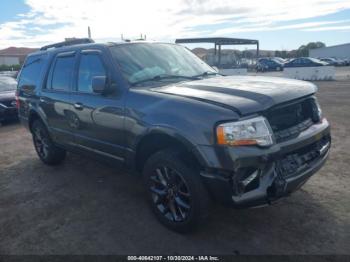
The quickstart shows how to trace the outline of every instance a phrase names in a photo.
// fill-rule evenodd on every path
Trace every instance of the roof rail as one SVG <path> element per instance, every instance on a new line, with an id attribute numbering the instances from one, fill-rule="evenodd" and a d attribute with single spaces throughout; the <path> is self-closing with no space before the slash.
<path id="1" fill-rule="evenodd" d="M 53 44 L 44 46 L 39 49 L 42 51 L 44 51 L 53 48 L 58 48 L 66 46 L 70 46 L 74 45 L 83 44 L 94 43 L 94 41 L 92 39 L 88 38 L 76 38 L 78 39 L 74 39 L 66 41 Z"/>

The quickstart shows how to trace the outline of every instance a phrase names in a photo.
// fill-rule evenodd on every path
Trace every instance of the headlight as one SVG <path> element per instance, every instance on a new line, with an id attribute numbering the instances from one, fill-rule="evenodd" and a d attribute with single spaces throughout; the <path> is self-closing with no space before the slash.
<path id="1" fill-rule="evenodd" d="M 315 119 L 317 123 L 318 122 L 322 120 L 322 111 L 317 99 L 315 99 L 314 116 L 314 121 Z"/>
<path id="2" fill-rule="evenodd" d="M 269 126 L 267 120 L 263 117 L 258 117 L 246 120 L 221 124 L 217 126 L 216 131 L 218 144 L 223 145 L 239 146 L 244 145 L 252 145 L 269 146 L 273 144 L 272 134 L 268 126 Z"/>

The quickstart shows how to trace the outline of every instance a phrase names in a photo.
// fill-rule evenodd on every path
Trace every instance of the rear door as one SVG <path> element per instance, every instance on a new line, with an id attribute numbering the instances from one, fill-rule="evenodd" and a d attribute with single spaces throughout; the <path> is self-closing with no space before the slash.
<path id="1" fill-rule="evenodd" d="M 72 109 L 72 101 L 71 94 L 74 74 L 76 66 L 76 52 L 63 52 L 56 55 L 51 64 L 50 70 L 47 79 L 46 84 L 42 90 L 40 96 L 40 106 L 46 117 L 50 132 L 56 142 L 63 144 L 74 144 L 74 136 L 73 134 L 76 117 Z"/>
<path id="2" fill-rule="evenodd" d="M 75 85 L 75 89 L 72 94 L 73 109 L 79 120 L 75 128 L 76 142 L 78 146 L 88 151 L 112 158 L 121 162 L 124 162 L 124 156 L 125 142 L 123 129 L 124 123 L 124 116 L 123 97 L 122 92 L 117 91 L 107 95 L 94 93 L 92 89 L 92 78 L 96 76 L 105 76 L 109 85 L 113 85 L 112 75 L 110 71 L 111 65 L 108 61 L 108 56 L 105 56 L 101 50 L 93 49 L 88 50 L 82 50 L 78 59 L 79 60 Z"/>

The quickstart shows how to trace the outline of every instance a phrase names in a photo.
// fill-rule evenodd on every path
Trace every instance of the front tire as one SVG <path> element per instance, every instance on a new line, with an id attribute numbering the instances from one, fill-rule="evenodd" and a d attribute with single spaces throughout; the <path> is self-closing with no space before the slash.
<path id="1" fill-rule="evenodd" d="M 152 210 L 160 222 L 168 228 L 181 233 L 185 233 L 194 230 L 205 220 L 208 215 L 209 198 L 208 193 L 203 184 L 200 178 L 199 173 L 194 167 L 190 167 L 181 157 L 181 152 L 175 149 L 167 149 L 158 152 L 153 155 L 147 160 L 143 173 L 144 181 L 146 186 L 148 197 Z"/>
<path id="2" fill-rule="evenodd" d="M 35 149 L 39 157 L 45 164 L 50 165 L 57 165 L 61 163 L 65 158 L 67 152 L 63 149 L 57 147 L 51 139 L 49 134 L 44 124 L 39 120 L 35 120 L 31 127 L 32 133 L 33 141 Z"/>

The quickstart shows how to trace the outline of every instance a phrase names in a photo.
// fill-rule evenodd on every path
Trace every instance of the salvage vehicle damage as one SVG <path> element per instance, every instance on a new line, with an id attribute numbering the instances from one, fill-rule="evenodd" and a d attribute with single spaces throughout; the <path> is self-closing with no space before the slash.
<path id="1" fill-rule="evenodd" d="M 300 188 L 326 161 L 331 143 L 329 123 L 323 116 L 315 95 L 317 88 L 312 83 L 273 77 L 222 76 L 185 48 L 177 45 L 151 42 L 140 42 L 96 44 L 86 39 L 82 42 L 62 43 L 44 48 L 27 59 L 21 74 L 26 74 L 26 67 L 34 66 L 39 73 L 26 79 L 20 77 L 18 89 L 21 121 L 32 132 L 34 145 L 43 163 L 53 166 L 64 161 L 66 150 L 94 156 L 128 167 L 142 174 L 151 208 L 161 223 L 175 231 L 184 232 L 195 228 L 209 213 L 209 201 L 211 197 L 225 204 L 236 207 L 253 207 L 270 204 Z M 64 74 L 63 80 L 56 80 Z M 26 87 L 30 86 L 30 95 Z M 59 68 L 56 64 L 65 65 Z"/>
<path id="2" fill-rule="evenodd" d="M 268 123 L 267 125 L 271 132 L 271 145 L 260 145 L 253 147 L 246 145 L 238 145 L 227 147 L 217 145 L 210 156 L 212 161 L 212 155 L 216 155 L 218 163 L 201 172 L 201 176 L 214 197 L 222 203 L 236 207 L 252 207 L 270 204 L 282 197 L 287 196 L 299 188 L 323 165 L 327 158 L 331 142 L 329 125 L 327 120 L 323 117 L 315 95 L 317 89 L 313 84 L 295 80 L 291 80 L 269 77 L 233 77 L 218 77 L 171 86 L 162 87 L 152 89 L 154 91 L 186 97 L 228 108 L 237 113 L 239 119 L 252 119 L 252 116 L 263 117 Z M 209 151 L 206 147 L 202 152 Z"/>

